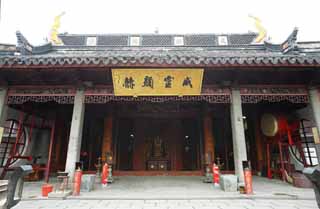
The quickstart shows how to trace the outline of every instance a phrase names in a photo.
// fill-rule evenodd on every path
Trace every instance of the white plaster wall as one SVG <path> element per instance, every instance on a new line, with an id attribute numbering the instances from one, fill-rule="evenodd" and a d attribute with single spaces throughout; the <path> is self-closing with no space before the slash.
<path id="1" fill-rule="evenodd" d="M 312 123 L 315 127 L 315 120 L 314 120 L 312 108 L 310 104 L 307 107 L 297 110 L 295 113 L 298 117 L 302 119 L 306 119 L 312 121 Z"/>

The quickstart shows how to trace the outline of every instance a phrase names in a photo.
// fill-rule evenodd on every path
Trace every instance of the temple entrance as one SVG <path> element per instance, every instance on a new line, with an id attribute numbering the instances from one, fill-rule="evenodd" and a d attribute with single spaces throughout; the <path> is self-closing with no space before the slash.
<path id="1" fill-rule="evenodd" d="M 149 171 L 183 171 L 200 170 L 200 131 L 196 119 L 188 118 L 187 119 L 171 118 L 160 119 L 156 118 L 129 118 L 119 120 L 119 133 L 116 146 L 117 152 L 117 160 L 118 170 Z"/>

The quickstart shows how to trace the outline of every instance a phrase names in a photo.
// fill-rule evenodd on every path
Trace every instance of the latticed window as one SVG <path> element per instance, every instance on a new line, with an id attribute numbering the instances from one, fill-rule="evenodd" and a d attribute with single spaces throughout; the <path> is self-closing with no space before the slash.
<path id="1" fill-rule="evenodd" d="M 15 120 L 10 119 L 5 122 L 4 131 L 0 146 L 0 158 L 1 162 L 0 167 L 4 167 L 6 164 L 9 158 L 9 156 L 17 156 L 22 155 L 26 147 L 27 140 L 26 133 L 24 126 L 21 126 L 21 130 L 19 135 L 19 122 Z M 10 161 L 9 166 L 16 162 L 19 159 L 14 157 Z M 16 146 L 16 153 L 13 153 L 14 146 Z"/>

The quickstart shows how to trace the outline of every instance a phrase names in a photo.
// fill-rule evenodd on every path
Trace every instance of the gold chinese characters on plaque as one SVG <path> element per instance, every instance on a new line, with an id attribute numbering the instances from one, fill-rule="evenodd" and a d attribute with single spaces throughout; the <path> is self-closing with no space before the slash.
<path id="1" fill-rule="evenodd" d="M 182 69 L 179 68 L 175 69 L 112 69 L 112 77 L 113 81 L 114 93 L 117 96 L 169 96 L 200 95 L 201 91 L 203 74 L 203 69 L 195 68 L 188 68 Z"/>

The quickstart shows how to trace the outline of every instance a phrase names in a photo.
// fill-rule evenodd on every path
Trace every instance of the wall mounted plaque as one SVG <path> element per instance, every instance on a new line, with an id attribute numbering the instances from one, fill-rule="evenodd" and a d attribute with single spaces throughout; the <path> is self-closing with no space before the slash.
<path id="1" fill-rule="evenodd" d="M 161 68 L 153 69 L 131 69 L 112 69 L 112 73 L 114 92 L 116 96 L 172 96 L 197 95 L 200 95 L 201 93 L 203 73 L 203 69 L 195 68 L 188 68 L 180 69 L 182 68 L 170 69 L 166 68 L 162 69 Z"/>

